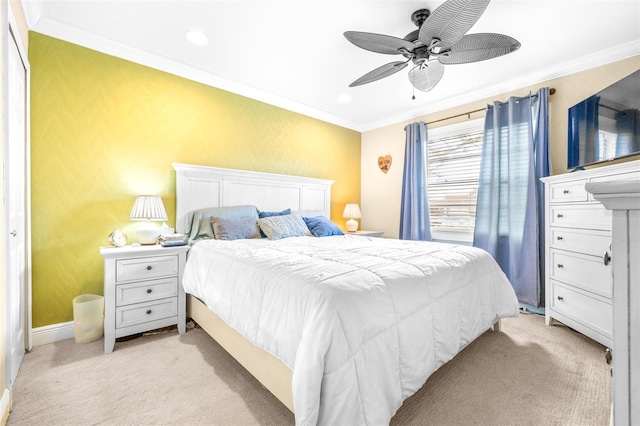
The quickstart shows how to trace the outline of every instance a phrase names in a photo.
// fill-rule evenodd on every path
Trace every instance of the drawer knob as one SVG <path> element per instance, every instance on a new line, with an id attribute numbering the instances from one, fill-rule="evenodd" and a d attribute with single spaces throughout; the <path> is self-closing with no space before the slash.
<path id="1" fill-rule="evenodd" d="M 564 267 L 563 264 L 557 264 L 558 269 L 559 268 L 563 268 Z"/>
<path id="2" fill-rule="evenodd" d="M 152 271 L 152 267 L 150 264 L 149 267 L 148 265 L 146 269 L 150 271 L 151 269 Z"/>
<path id="3" fill-rule="evenodd" d="M 148 309 L 150 310 L 147 310 L 146 312 L 148 315 L 152 313 L 152 310 Z"/>
<path id="4" fill-rule="evenodd" d="M 563 194 L 568 194 L 571 192 L 567 189 L 565 189 L 564 191 L 563 189 Z"/>
<path id="5" fill-rule="evenodd" d="M 561 213 L 557 214 L 557 218 L 563 218 L 563 214 L 559 214 Z"/>
<path id="6" fill-rule="evenodd" d="M 605 251 L 603 255 L 603 262 L 606 267 L 611 261 L 611 257 L 607 251 Z"/>
<path id="7" fill-rule="evenodd" d="M 557 296 L 557 300 L 562 301 L 563 301 L 564 298 L 561 296 Z"/>
<path id="8" fill-rule="evenodd" d="M 147 291 L 145 291 L 149 294 L 152 293 L 152 289 L 147 289 Z"/>
<path id="9" fill-rule="evenodd" d="M 557 236 L 557 240 L 561 241 L 562 239 L 563 241 L 563 237 L 561 236 Z"/>

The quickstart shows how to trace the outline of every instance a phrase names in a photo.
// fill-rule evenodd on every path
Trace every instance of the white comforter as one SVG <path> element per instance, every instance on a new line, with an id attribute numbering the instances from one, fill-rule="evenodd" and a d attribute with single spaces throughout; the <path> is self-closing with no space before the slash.
<path id="1" fill-rule="evenodd" d="M 500 317 L 518 316 L 518 303 L 510 283 L 490 255 L 480 249 L 464 246 L 344 235 L 332 237 L 299 237 L 273 241 L 266 240 L 202 241 L 191 247 L 183 278 L 184 291 L 201 299 L 226 322 L 258 346 L 278 357 L 293 370 L 293 395 L 296 423 L 301 425 L 324 424 L 340 425 L 387 424 L 406 398 L 416 392 L 433 372 L 491 326 Z"/>

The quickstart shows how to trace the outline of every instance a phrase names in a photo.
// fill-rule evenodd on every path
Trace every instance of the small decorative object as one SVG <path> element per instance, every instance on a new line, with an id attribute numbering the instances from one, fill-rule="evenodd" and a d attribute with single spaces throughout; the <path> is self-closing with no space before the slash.
<path id="1" fill-rule="evenodd" d="M 354 203 L 346 204 L 343 214 L 343 218 L 350 218 L 346 223 L 346 227 L 348 232 L 356 232 L 358 228 L 358 223 L 355 219 L 361 218 L 361 212 L 358 204 Z"/>
<path id="2" fill-rule="evenodd" d="M 152 225 L 150 221 L 166 221 L 168 218 L 161 199 L 159 196 L 149 195 L 140 195 L 136 200 L 134 205 L 130 214 L 130 220 L 135 221 L 146 221 L 145 224 L 138 228 L 137 233 L 138 242 L 143 245 L 151 245 L 156 244 L 161 233 L 161 227 Z"/>
<path id="3" fill-rule="evenodd" d="M 159 236 L 159 243 L 164 247 L 181 246 L 187 244 L 187 237 L 183 234 L 164 234 Z"/>
<path id="4" fill-rule="evenodd" d="M 109 234 L 108 239 L 109 242 L 112 246 L 117 247 L 121 247 L 126 245 L 127 243 L 127 236 L 120 230 L 116 228 L 113 232 Z"/>
<path id="5" fill-rule="evenodd" d="M 389 171 L 390 168 L 392 163 L 392 159 L 391 155 L 387 155 L 383 157 L 381 155 L 378 159 L 378 164 L 381 171 L 385 174 Z"/>

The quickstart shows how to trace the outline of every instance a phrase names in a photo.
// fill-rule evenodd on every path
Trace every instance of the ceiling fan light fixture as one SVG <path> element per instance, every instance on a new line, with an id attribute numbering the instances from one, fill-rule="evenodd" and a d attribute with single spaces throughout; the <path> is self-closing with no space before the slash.
<path id="1" fill-rule="evenodd" d="M 419 9 L 411 15 L 412 22 L 419 28 L 402 38 L 382 34 L 354 31 L 347 31 L 343 34 L 347 40 L 358 47 L 376 53 L 401 55 L 407 58 L 406 62 L 391 62 L 377 68 L 362 76 L 348 86 L 353 87 L 373 82 L 389 76 L 406 67 L 408 62 L 412 62 L 414 66 L 409 73 L 410 80 L 414 88 L 424 91 L 430 91 L 442 78 L 444 69 L 441 65 L 463 64 L 486 60 L 512 53 L 520 48 L 520 43 L 512 37 L 501 34 L 491 33 L 466 34 L 484 12 L 491 0 L 446 0 L 432 13 L 427 9 Z"/>
<path id="2" fill-rule="evenodd" d="M 203 46 L 208 44 L 209 43 L 209 39 L 207 35 L 200 31 L 196 30 L 188 30 L 186 33 L 186 38 L 192 43 L 199 46 Z"/>

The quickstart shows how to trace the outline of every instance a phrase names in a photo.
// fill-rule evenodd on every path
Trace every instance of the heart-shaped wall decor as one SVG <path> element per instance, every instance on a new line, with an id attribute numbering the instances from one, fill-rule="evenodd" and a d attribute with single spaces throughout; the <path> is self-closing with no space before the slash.
<path id="1" fill-rule="evenodd" d="M 378 159 L 378 164 L 381 171 L 386 174 L 389 170 L 391 166 L 392 162 L 392 158 L 389 154 L 383 157 L 381 155 Z"/>

